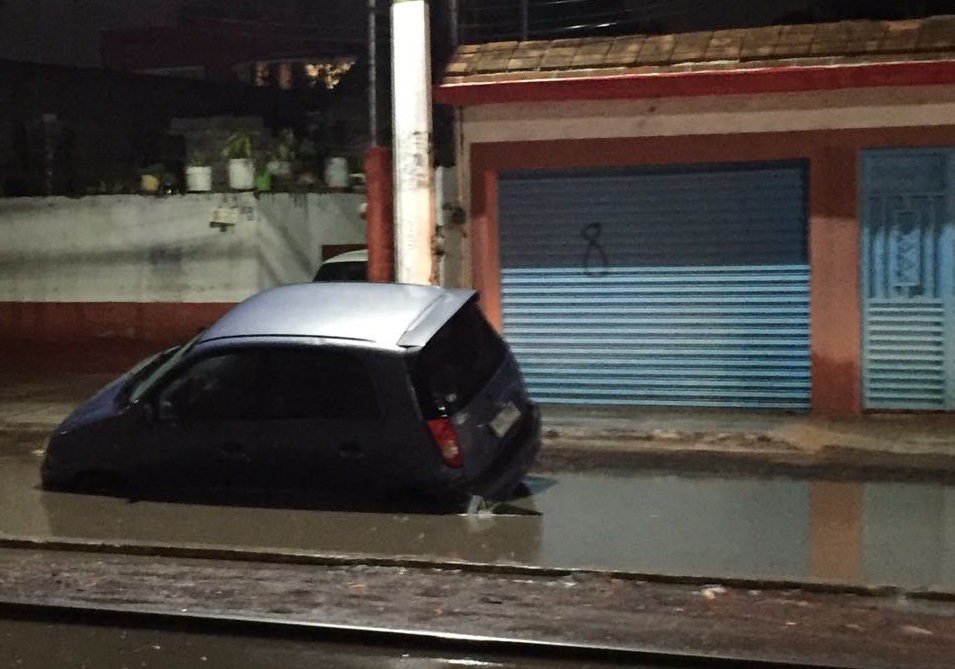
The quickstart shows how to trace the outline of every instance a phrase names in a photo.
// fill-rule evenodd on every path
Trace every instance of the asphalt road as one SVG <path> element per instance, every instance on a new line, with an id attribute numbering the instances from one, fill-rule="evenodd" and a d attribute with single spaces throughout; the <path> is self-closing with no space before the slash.
<path id="1" fill-rule="evenodd" d="M 286 669 L 370 669 L 459 669 L 463 667 L 492 667 L 499 669 L 593 669 L 619 665 L 611 663 L 569 661 L 563 662 L 553 658 L 533 659 L 482 653 L 458 654 L 429 651 L 418 648 L 386 647 L 374 644 L 358 644 L 325 643 L 298 639 L 259 637 L 236 634 L 208 633 L 90 624 L 0 620 L 0 645 L 4 650 L 0 665 L 3 669 L 112 669 L 148 667 L 158 669 Z"/>
<path id="2" fill-rule="evenodd" d="M 385 639 L 383 643 L 404 648 L 415 659 L 413 648 L 430 647 L 455 652 L 461 664 L 498 661 L 487 656 L 533 644 L 555 644 L 589 651 L 575 660 L 608 658 L 607 648 L 629 656 L 631 663 L 658 655 L 780 662 L 872 669 L 950 669 L 955 640 L 955 611 L 951 603 L 912 598 L 896 593 L 834 593 L 797 588 L 762 590 L 720 584 L 651 582 L 601 573 L 547 573 L 501 568 L 493 571 L 352 565 L 281 564 L 25 550 L 0 550 L 0 620 L 47 620 L 38 608 L 50 604 L 113 612 L 104 622 L 139 630 L 152 628 L 208 634 L 210 618 L 219 622 L 218 634 L 235 634 L 235 622 L 270 627 L 266 635 L 308 632 L 313 640 Z M 50 630 L 45 643 L 27 643 L 13 631 L 1 644 L 4 658 L 54 651 L 70 659 L 70 648 L 100 649 L 99 641 L 63 637 L 58 627 Z M 206 646 L 183 638 L 171 643 L 147 640 L 133 644 L 146 657 L 161 657 L 151 648 L 183 649 L 192 665 Z M 73 609 L 64 611 L 54 623 L 89 621 L 89 615 Z M 91 663 L 85 666 L 170 666 L 170 664 Z M 261 638 L 263 631 L 246 626 L 241 629 Z M 550 653 L 551 660 L 572 657 L 568 653 Z M 37 666 L 78 666 L 69 664 L 35 662 Z M 116 639 L 101 637 L 105 649 Z M 236 664 L 231 666 L 277 666 L 272 664 Z M 524 657 L 540 656 L 523 648 Z"/>

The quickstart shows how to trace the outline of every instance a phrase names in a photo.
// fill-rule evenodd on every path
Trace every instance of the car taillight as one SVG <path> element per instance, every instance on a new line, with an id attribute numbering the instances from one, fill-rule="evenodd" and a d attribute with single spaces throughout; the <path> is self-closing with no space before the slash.
<path id="1" fill-rule="evenodd" d="M 435 418 L 427 421 L 434 442 L 445 464 L 450 467 L 457 468 L 463 465 L 462 453 L 458 444 L 456 435 L 449 419 L 447 418 Z"/>

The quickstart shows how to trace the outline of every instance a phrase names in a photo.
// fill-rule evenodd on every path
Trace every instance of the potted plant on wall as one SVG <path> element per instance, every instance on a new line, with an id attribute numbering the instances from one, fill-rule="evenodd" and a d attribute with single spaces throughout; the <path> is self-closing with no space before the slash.
<path id="1" fill-rule="evenodd" d="M 324 177 L 326 186 L 331 189 L 336 190 L 342 190 L 347 189 L 350 185 L 350 175 L 348 159 L 343 155 L 344 151 L 332 151 L 332 155 L 326 158 L 324 170 Z"/>
<path id="2" fill-rule="evenodd" d="M 190 192 L 208 192 L 212 190 L 212 167 L 206 155 L 201 152 L 196 151 L 191 154 L 185 170 L 187 189 Z"/>
<path id="3" fill-rule="evenodd" d="M 246 132 L 239 131 L 232 134 L 227 141 L 222 154 L 228 161 L 229 186 L 235 190 L 253 190 L 255 181 L 254 162 L 252 158 L 252 144 L 250 135 Z"/>
<path id="4" fill-rule="evenodd" d="M 297 141 L 294 132 L 290 129 L 286 128 L 281 130 L 273 146 L 270 160 L 267 165 L 267 170 L 272 175 L 284 179 L 291 177 L 292 171 L 292 163 L 296 157 L 296 151 Z"/>
<path id="5" fill-rule="evenodd" d="M 139 170 L 140 178 L 140 192 L 147 194 L 157 194 L 163 181 L 163 176 L 166 170 L 163 164 L 155 163 Z"/>

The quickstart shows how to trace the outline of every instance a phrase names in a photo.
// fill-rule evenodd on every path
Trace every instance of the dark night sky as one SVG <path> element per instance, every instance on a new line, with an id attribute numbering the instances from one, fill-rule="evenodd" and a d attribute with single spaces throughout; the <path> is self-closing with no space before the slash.
<path id="1" fill-rule="evenodd" d="M 767 24 L 780 16 L 804 9 L 813 4 L 815 0 L 626 0 L 625 4 L 637 14 L 644 14 L 650 18 L 659 17 L 669 24 L 676 24 L 681 31 L 690 31 L 715 27 L 743 27 Z"/>
<path id="2" fill-rule="evenodd" d="M 175 8 L 186 0 L 0 0 L 0 59 L 21 60 L 89 67 L 99 66 L 99 30 L 146 25 L 169 25 L 175 21 Z M 658 18 L 678 32 L 716 27 L 747 26 L 766 24 L 781 16 L 801 10 L 813 4 L 814 0 L 623 0 L 623 4 L 649 19 Z M 367 0 L 338 0 L 343 3 L 358 3 L 367 7 Z M 437 3 L 446 3 L 451 0 L 430 0 L 433 13 Z M 389 0 L 379 0 L 383 9 L 387 8 Z M 493 0 L 517 3 L 521 0 Z M 865 5 L 867 0 L 857 0 Z"/>
<path id="3" fill-rule="evenodd" d="M 0 0 L 0 59 L 22 60 L 89 67 L 99 66 L 99 30 L 129 26 L 171 24 L 174 20 L 175 8 L 181 0 Z"/>

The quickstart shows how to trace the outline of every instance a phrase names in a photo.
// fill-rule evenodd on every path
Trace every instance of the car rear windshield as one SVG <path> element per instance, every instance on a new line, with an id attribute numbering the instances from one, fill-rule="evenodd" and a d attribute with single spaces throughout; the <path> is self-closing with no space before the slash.
<path id="1" fill-rule="evenodd" d="M 456 313 L 411 360 L 412 378 L 424 418 L 428 419 L 451 414 L 466 406 L 500 366 L 507 354 L 506 346 L 494 329 L 486 320 L 477 306 L 473 301 Z"/>

